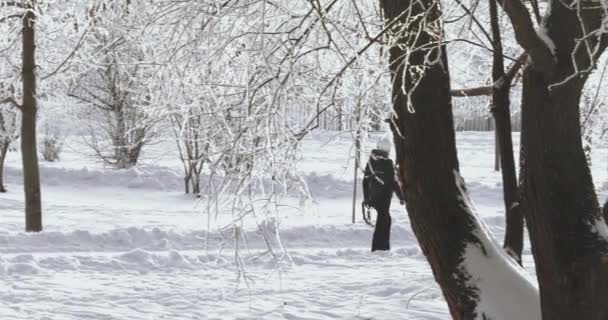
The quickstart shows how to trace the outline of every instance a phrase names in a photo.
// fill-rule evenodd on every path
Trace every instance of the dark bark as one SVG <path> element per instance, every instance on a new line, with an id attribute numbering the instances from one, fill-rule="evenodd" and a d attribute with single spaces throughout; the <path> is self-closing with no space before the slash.
<path id="1" fill-rule="evenodd" d="M 391 127 L 395 138 L 399 179 L 405 187 L 405 200 L 413 230 L 431 266 L 435 279 L 440 286 L 448 305 L 453 319 L 474 319 L 478 292 L 467 284 L 466 280 L 469 276 L 459 267 L 465 247 L 470 243 L 479 241 L 473 234 L 475 219 L 459 190 L 456 178 L 459 168 L 456 151 L 447 56 L 443 45 L 438 44 L 434 34 L 439 33 L 441 14 L 438 2 L 431 0 L 426 1 L 384 0 L 383 5 L 387 19 L 405 19 L 405 13 L 409 13 L 408 30 L 413 34 L 420 32 L 417 38 L 408 38 L 407 33 L 402 31 L 393 36 L 400 46 L 395 45 L 390 48 L 390 59 L 393 84 L 393 94 L 394 116 Z M 414 75 L 406 70 L 406 66 L 424 66 L 428 67 L 423 74 Z M 404 92 L 408 93 L 416 113 L 408 112 L 408 97 Z M 408 56 L 404 54 L 404 47 L 419 48 Z M 413 77 L 421 77 L 415 89 Z M 421 16 L 426 17 L 426 23 L 421 22 Z M 428 61 L 438 61 L 429 66 Z"/>
<path id="2" fill-rule="evenodd" d="M 556 47 L 556 63 L 552 78 L 547 79 L 545 71 L 533 64 L 524 70 L 523 81 L 522 124 L 521 142 L 522 148 L 522 178 L 523 202 L 540 288 L 543 319 L 608 319 L 608 242 L 597 231 L 598 226 L 605 227 L 581 140 L 580 112 L 579 107 L 582 91 L 588 75 L 584 72 L 551 90 L 549 86 L 569 78 L 575 71 L 574 62 L 581 71 L 592 66 L 598 57 L 590 57 L 585 49 L 575 50 L 576 41 L 582 37 L 583 32 L 580 20 L 584 22 L 586 30 L 593 30 L 600 26 L 602 15 L 596 10 L 585 10 L 580 14 L 558 1 L 553 3 L 545 24 L 549 35 Z M 598 46 L 600 54 L 605 48 L 605 43 L 598 43 L 595 37 L 587 44 L 591 47 Z"/>
<path id="3" fill-rule="evenodd" d="M 495 136 L 495 153 L 494 170 L 498 172 L 501 168 L 501 166 L 500 162 L 501 162 L 500 158 L 500 154 L 499 139 L 498 133 L 496 125 L 495 126 L 494 130 Z"/>
<path id="4" fill-rule="evenodd" d="M 522 186 L 524 193 L 524 205 L 541 292 L 543 319 L 608 319 L 608 266 L 605 255 L 608 251 L 606 241 L 593 232 L 591 225 L 599 218 L 599 207 L 582 146 L 578 124 L 578 100 L 582 88 L 575 85 L 560 88 L 559 92 L 549 93 L 542 75 L 528 67 L 524 75 L 524 98 L 522 108 L 522 150 L 524 154 L 522 165 Z"/>
<path id="5" fill-rule="evenodd" d="M 492 101 L 492 112 L 495 121 L 497 145 L 499 151 L 500 165 L 502 170 L 503 194 L 506 218 L 506 228 L 503 248 L 521 265 L 522 261 L 521 257 L 523 249 L 524 218 L 521 210 L 514 155 L 513 150 L 509 95 L 511 86 L 512 78 L 505 77 L 502 39 L 499 24 L 496 0 L 490 0 L 490 6 L 491 28 L 494 48 L 492 73 L 493 83 L 499 83 L 499 86 L 493 86 Z"/>
<path id="6" fill-rule="evenodd" d="M 608 221 L 608 199 L 604 204 L 602 208 L 602 214 L 604 218 L 605 221 Z"/>
<path id="7" fill-rule="evenodd" d="M 521 0 L 504 0 L 498 2 L 509 17 L 512 23 L 515 37 L 517 41 L 528 54 L 530 58 L 536 66 L 539 72 L 542 72 L 545 78 L 549 79 L 553 76 L 554 60 L 550 49 L 537 32 L 527 7 Z"/>
<path id="8" fill-rule="evenodd" d="M 36 128 L 36 113 L 37 115 L 35 60 L 35 15 L 33 11 L 35 2 L 31 1 L 29 5 L 30 7 L 26 13 L 23 20 L 22 39 L 22 47 L 23 51 L 22 56 L 23 62 L 22 73 L 23 95 L 22 115 L 21 138 L 21 145 L 23 168 L 23 174 L 25 198 L 25 217 L 26 231 L 33 232 L 38 232 L 42 230 L 42 217 L 40 183 L 37 149 Z"/>
<path id="9" fill-rule="evenodd" d="M 3 182 L 4 170 L 4 165 L 9 146 L 9 142 L 5 141 L 0 141 L 0 193 L 4 193 L 8 190 L 6 190 Z"/>

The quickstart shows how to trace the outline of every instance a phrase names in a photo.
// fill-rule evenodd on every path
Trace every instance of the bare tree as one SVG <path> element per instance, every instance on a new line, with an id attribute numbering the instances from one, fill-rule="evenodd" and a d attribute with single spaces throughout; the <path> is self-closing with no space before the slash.
<path id="1" fill-rule="evenodd" d="M 145 62 L 146 52 L 127 30 L 131 30 L 133 33 L 142 31 L 127 28 L 133 17 L 122 2 L 110 1 L 111 3 L 92 10 L 93 14 L 92 30 L 85 41 L 95 53 L 90 59 L 84 58 L 80 64 L 81 74 L 70 89 L 69 95 L 89 107 L 85 112 L 88 116 L 88 136 L 84 137 L 85 142 L 102 161 L 119 169 L 130 168 L 137 164 L 143 149 L 158 136 L 157 124 L 159 120 L 151 110 L 151 92 L 144 79 L 152 75 L 149 64 Z"/>
<path id="2" fill-rule="evenodd" d="M 208 122 L 202 109 L 199 105 L 198 107 L 188 107 L 186 111 L 171 113 L 171 119 L 179 153 L 180 159 L 183 165 L 185 193 L 199 195 L 201 191 L 200 186 L 200 180 L 204 164 L 208 161 L 210 141 L 209 142 Z"/>
<path id="3" fill-rule="evenodd" d="M 18 139 L 20 130 L 18 122 L 20 121 L 19 116 L 19 110 L 5 104 L 0 106 L 0 192 L 6 192 L 4 184 L 4 165 L 9 148 L 14 141 Z"/>
<path id="4" fill-rule="evenodd" d="M 21 34 L 22 56 L 21 60 L 22 84 L 22 102 L 18 103 L 14 96 L 7 97 L 0 99 L 1 103 L 10 103 L 21 111 L 21 148 L 23 168 L 25 203 L 25 225 L 26 231 L 38 232 L 42 230 L 42 215 L 39 172 L 36 135 L 36 121 L 38 109 L 36 91 L 37 86 L 36 67 L 36 41 L 35 30 L 37 5 L 35 0 L 29 0 L 21 2 L 5 1 L 0 2 L 0 6 L 11 9 L 15 13 L 7 15 L 7 18 L 21 19 Z"/>
<path id="5" fill-rule="evenodd" d="M 25 3 L 25 13 L 23 18 L 22 41 L 22 55 L 23 63 L 22 67 L 23 101 L 20 107 L 22 112 L 21 135 L 20 134 L 23 168 L 25 199 L 26 231 L 38 232 L 42 230 L 42 214 L 39 169 L 37 150 L 36 121 L 38 108 L 37 104 L 36 89 L 37 82 L 35 69 L 36 65 L 35 53 L 36 47 L 35 29 L 36 13 L 35 14 L 36 4 L 35 0 L 31 0 Z"/>

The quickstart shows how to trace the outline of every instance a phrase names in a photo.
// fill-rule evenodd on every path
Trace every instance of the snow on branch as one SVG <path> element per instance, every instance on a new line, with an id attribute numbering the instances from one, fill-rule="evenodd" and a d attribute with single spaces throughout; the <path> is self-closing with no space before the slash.
<path id="1" fill-rule="evenodd" d="M 540 300 L 538 288 L 535 283 L 521 266 L 494 240 L 494 236 L 490 233 L 489 228 L 477 214 L 466 189 L 465 182 L 456 169 L 454 172 L 460 197 L 464 202 L 472 217 L 474 217 L 473 224 L 476 242 L 469 242 L 465 248 L 459 271 L 469 276 L 467 281 L 471 287 L 477 288 L 479 301 L 476 309 L 477 319 L 493 319 L 497 320 L 520 319 L 540 320 L 541 316 Z"/>
<path id="2" fill-rule="evenodd" d="M 21 109 L 22 108 L 20 104 L 13 98 L 15 97 L 8 97 L 6 98 L 0 99 L 0 105 L 6 104 L 11 105 L 19 109 Z"/>
<path id="3" fill-rule="evenodd" d="M 523 66 L 528 56 L 525 52 L 516 59 L 514 64 L 510 67 L 506 74 L 497 81 L 497 82 L 490 86 L 483 86 L 470 88 L 460 89 L 455 89 L 451 90 L 451 95 L 454 97 L 462 97 L 485 96 L 489 96 L 493 94 L 494 88 L 500 88 L 505 85 L 510 83 L 514 79 L 516 75 Z"/>
<path id="4" fill-rule="evenodd" d="M 515 34 L 516 40 L 529 55 L 535 68 L 542 72 L 547 79 L 552 77 L 555 61 L 553 53 L 551 49 L 551 43 L 545 40 L 550 38 L 545 34 L 541 35 L 535 28 L 532 19 L 528 10 L 521 0 L 506 0 L 498 2 L 507 14 L 512 24 Z"/>

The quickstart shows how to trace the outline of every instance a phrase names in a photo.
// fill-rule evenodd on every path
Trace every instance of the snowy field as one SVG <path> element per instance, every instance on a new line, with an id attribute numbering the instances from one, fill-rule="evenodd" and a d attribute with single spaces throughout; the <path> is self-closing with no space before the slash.
<path id="1" fill-rule="evenodd" d="M 274 222 L 280 225 L 282 243 L 287 250 L 269 252 L 260 234 L 277 225 L 253 220 L 244 231 L 245 244 L 227 243 L 220 230 L 230 221 L 230 217 L 208 217 L 194 198 L 182 194 L 181 166 L 169 144 L 159 144 L 147 153 L 143 165 L 133 170 L 117 171 L 93 163 L 75 139 L 69 139 L 60 163 L 41 163 L 45 231 L 39 234 L 23 233 L 23 207 L 18 154 L 10 153 L 6 170 L 8 193 L 0 196 L 0 319 L 395 319 L 448 319 L 447 308 L 411 231 L 405 209 L 393 204 L 392 252 L 369 253 L 372 230 L 361 222 L 359 209 L 356 224 L 351 224 L 352 162 L 348 160 L 353 143 L 347 134 L 326 142 L 331 133 L 317 133 L 304 141 L 304 156 L 299 166 L 315 197 L 310 201 L 286 200 L 294 207 L 285 207 Z M 459 156 L 462 172 L 478 211 L 501 242 L 504 231 L 502 193 L 499 173 L 493 171 L 494 161 L 493 133 L 458 133 Z M 594 177 L 598 190 L 603 190 L 607 177 L 606 161 L 608 149 L 596 149 L 593 155 Z M 526 247 L 524 262 L 530 272 L 532 267 L 530 252 Z M 514 135 L 517 149 L 519 136 Z"/>

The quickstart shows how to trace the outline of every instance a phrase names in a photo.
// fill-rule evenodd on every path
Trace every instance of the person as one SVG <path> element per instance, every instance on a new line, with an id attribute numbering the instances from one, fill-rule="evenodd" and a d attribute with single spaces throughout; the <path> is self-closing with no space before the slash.
<path id="1" fill-rule="evenodd" d="M 404 204 L 404 197 L 400 187 L 399 183 L 395 177 L 395 168 L 392 159 L 388 158 L 392 147 L 391 135 L 385 134 L 377 143 L 376 148 L 372 151 L 364 172 L 363 185 L 364 200 L 363 206 L 369 209 L 373 208 L 377 213 L 376 226 L 373 234 L 372 245 L 372 252 L 378 250 L 390 250 L 390 235 L 392 219 L 389 212 L 392 198 L 393 192 L 399 197 L 401 204 Z"/>

